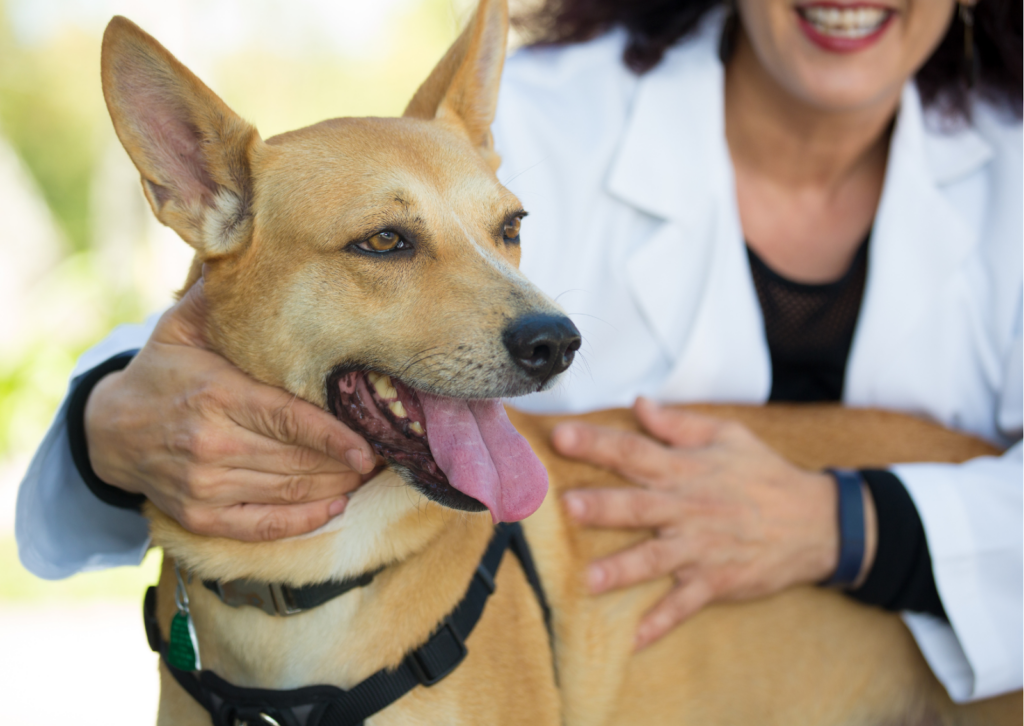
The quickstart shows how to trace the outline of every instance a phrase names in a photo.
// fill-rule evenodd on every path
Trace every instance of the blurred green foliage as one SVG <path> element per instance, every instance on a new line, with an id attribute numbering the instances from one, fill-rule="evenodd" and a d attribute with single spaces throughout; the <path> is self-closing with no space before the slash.
<path id="1" fill-rule="evenodd" d="M 38 183 L 42 193 L 71 247 L 68 252 L 84 251 L 89 245 L 89 196 L 97 148 L 96 130 L 104 112 L 98 72 L 97 40 L 78 31 L 66 30 L 51 42 L 37 47 L 23 47 L 15 41 L 4 1 L 0 0 L 0 130 L 12 144 Z"/>

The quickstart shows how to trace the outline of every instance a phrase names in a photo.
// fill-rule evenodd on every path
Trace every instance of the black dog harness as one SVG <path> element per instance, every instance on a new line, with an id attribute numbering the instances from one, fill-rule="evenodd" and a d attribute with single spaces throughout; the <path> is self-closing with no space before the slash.
<path id="1" fill-rule="evenodd" d="M 348 690 L 328 685 L 311 686 L 290 690 L 253 689 L 234 686 L 209 670 L 193 671 L 180 670 L 169 663 L 167 643 L 162 639 L 156 619 L 156 588 L 147 589 L 144 605 L 144 622 L 150 647 L 158 653 L 172 676 L 211 716 L 214 726 L 360 726 L 364 720 L 395 702 L 418 685 L 432 686 L 450 674 L 467 655 L 466 640 L 480 619 L 487 600 L 496 588 L 494 579 L 506 549 L 512 548 L 540 605 L 552 650 L 554 646 L 550 612 L 527 541 L 519 523 L 500 523 L 495 528 L 494 534 L 477 568 L 466 594 L 424 644 L 410 652 L 396 669 L 382 669 Z M 368 584 L 373 574 L 362 577 L 366 581 L 343 590 Z"/>

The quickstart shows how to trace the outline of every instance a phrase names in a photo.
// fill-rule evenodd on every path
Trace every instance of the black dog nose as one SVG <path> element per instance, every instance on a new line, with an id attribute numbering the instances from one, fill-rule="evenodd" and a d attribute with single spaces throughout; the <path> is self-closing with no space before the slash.
<path id="1" fill-rule="evenodd" d="M 541 315 L 528 315 L 512 322 L 504 332 L 503 339 L 506 347 L 518 366 L 532 378 L 545 380 L 566 370 L 572 362 L 576 351 L 581 347 L 581 337 L 579 331 L 569 318 L 559 315 L 539 314 Z"/>

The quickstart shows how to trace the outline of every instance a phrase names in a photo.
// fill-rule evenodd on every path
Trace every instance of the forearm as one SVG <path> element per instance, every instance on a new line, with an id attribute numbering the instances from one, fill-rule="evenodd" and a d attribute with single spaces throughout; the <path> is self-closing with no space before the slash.
<path id="1" fill-rule="evenodd" d="M 47 579 L 63 578 L 81 571 L 139 563 L 149 544 L 147 524 L 138 513 L 113 507 L 96 498 L 86 485 L 72 459 L 66 417 L 70 401 L 66 398 L 60 406 L 48 431 L 33 457 L 19 490 L 16 514 L 16 535 L 22 564 L 33 573 Z M 81 375 L 114 356 L 144 346 L 157 320 L 156 315 L 143 324 L 119 326 L 104 340 L 81 356 L 73 372 L 69 392 Z"/>

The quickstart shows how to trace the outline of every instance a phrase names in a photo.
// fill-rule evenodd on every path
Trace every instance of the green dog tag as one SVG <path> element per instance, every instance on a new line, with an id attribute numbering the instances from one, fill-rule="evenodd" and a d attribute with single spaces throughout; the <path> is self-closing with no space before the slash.
<path id="1" fill-rule="evenodd" d="M 188 614 L 179 610 L 173 617 L 171 622 L 167 656 L 168 663 L 179 670 L 192 671 L 199 669 L 198 646 L 193 625 Z"/>

